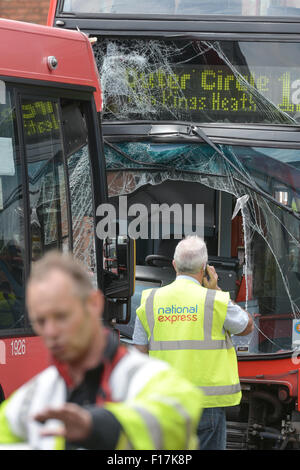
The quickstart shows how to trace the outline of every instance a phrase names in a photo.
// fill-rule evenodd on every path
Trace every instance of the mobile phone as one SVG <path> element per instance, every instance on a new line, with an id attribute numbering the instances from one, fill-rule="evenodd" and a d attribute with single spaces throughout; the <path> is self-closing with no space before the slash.
<path id="1" fill-rule="evenodd" d="M 210 277 L 207 269 L 207 265 L 206 264 L 205 271 L 205 277 L 207 277 L 208 282 L 210 279 Z"/>
<path id="2" fill-rule="evenodd" d="M 207 266 L 207 265 L 206 265 L 204 270 L 204 274 L 203 279 L 205 276 L 207 280 L 209 283 L 210 277 L 208 273 Z"/>

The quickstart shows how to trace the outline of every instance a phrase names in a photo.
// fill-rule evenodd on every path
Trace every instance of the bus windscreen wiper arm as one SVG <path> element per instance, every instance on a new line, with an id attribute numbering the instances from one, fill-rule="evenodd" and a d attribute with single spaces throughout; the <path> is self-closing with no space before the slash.
<path id="1" fill-rule="evenodd" d="M 196 136 L 206 143 L 212 148 L 242 177 L 242 181 L 238 179 L 233 175 L 233 178 L 239 182 L 263 197 L 269 200 L 277 206 L 293 215 L 295 217 L 300 220 L 300 215 L 296 214 L 291 208 L 282 204 L 269 194 L 264 191 L 256 185 L 255 186 L 250 182 L 245 180 L 248 176 L 243 173 L 235 164 L 228 159 L 222 150 L 220 150 L 201 128 L 194 125 L 174 124 L 162 124 L 158 125 L 153 125 L 148 135 L 155 136 L 168 136 L 172 137 L 185 136 L 187 137 Z"/>
<path id="2" fill-rule="evenodd" d="M 217 152 L 229 165 L 233 167 L 236 172 L 243 178 L 245 178 L 245 174 L 238 168 L 237 168 L 235 164 L 230 161 L 226 156 L 213 142 L 206 134 L 203 130 L 195 126 L 191 126 L 190 129 L 190 134 L 192 135 L 196 135 L 199 137 Z M 259 188 L 256 189 L 260 190 Z"/>
<path id="3" fill-rule="evenodd" d="M 203 130 L 198 127 L 194 126 L 190 126 L 190 135 L 196 135 L 200 138 L 218 153 L 230 166 L 234 168 L 234 169 L 244 180 L 245 176 L 241 170 L 233 163 L 229 160 L 226 156 L 213 142 L 206 134 Z M 245 184 L 255 192 L 265 198 L 269 200 L 282 209 L 288 212 L 300 220 L 300 216 L 294 212 L 291 208 L 280 203 L 273 197 L 258 187 L 249 182 L 245 183 L 244 181 L 239 181 L 243 184 Z"/>

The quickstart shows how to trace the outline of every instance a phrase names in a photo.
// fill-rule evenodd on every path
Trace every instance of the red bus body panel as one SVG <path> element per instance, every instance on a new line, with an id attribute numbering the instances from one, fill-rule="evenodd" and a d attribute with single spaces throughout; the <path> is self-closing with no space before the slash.
<path id="1" fill-rule="evenodd" d="M 6 398 L 15 390 L 49 365 L 50 363 L 49 355 L 40 337 L 34 336 L 28 336 L 24 337 L 18 337 L 4 338 L 0 339 L 0 382 Z"/>
<path id="2" fill-rule="evenodd" d="M 20 22 L 10 20 L 0 19 L 0 75 L 25 79 L 93 87 L 97 110 L 101 112 L 102 99 L 99 76 L 95 62 L 91 44 L 85 34 L 77 31 L 61 30 L 51 27 Z M 48 66 L 48 60 L 49 56 L 54 56 L 58 62 L 57 69 L 51 70 Z"/>
<path id="3" fill-rule="evenodd" d="M 289 392 L 289 396 L 297 399 L 297 408 L 300 412 L 300 401 L 299 366 L 300 360 L 296 357 L 285 358 L 279 359 L 275 354 L 274 358 L 266 360 L 241 360 L 238 362 L 239 374 L 241 383 L 257 384 L 266 385 L 275 385 L 287 387 Z"/>
<path id="4" fill-rule="evenodd" d="M 53 26 L 54 24 L 55 15 L 57 6 L 57 0 L 50 0 L 49 11 L 48 9 L 47 25 L 49 26 Z"/>

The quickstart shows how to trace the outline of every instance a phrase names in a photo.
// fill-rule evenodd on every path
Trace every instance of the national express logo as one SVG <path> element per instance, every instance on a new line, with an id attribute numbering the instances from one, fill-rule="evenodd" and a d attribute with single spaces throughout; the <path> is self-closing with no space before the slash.
<path id="1" fill-rule="evenodd" d="M 185 307 L 174 305 L 168 307 L 158 307 L 158 322 L 170 322 L 171 324 L 175 322 L 182 322 L 197 321 L 198 305 L 193 306 Z"/>

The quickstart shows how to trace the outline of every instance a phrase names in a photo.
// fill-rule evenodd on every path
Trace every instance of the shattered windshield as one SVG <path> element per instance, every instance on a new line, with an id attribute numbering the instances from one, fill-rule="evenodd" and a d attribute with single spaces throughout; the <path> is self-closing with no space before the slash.
<path id="1" fill-rule="evenodd" d="M 218 262 L 224 257 L 224 263 L 215 267 L 229 283 L 223 289 L 230 291 L 231 298 L 241 304 L 253 315 L 256 331 L 251 335 L 234 339 L 239 354 L 267 354 L 293 350 L 298 344 L 294 333 L 300 321 L 300 150 L 259 145 L 215 145 L 199 135 L 199 143 L 191 142 L 184 143 L 181 134 L 166 143 L 160 134 L 158 143 L 145 136 L 143 141 L 125 141 L 118 131 L 118 124 L 146 121 L 153 123 L 152 130 L 158 122 L 166 121 L 200 129 L 201 124 L 219 123 L 221 127 L 233 125 L 278 125 L 287 131 L 298 125 L 300 114 L 300 48 L 296 42 L 217 41 L 192 39 L 127 39 L 99 38 L 93 47 L 101 78 L 104 102 L 103 122 L 114 125 L 119 142 L 104 139 L 109 195 L 115 205 L 120 195 L 128 196 L 128 205 L 157 203 L 204 204 L 204 235 L 210 255 Z M 137 241 L 137 264 L 147 268 L 146 256 L 157 253 L 154 240 Z M 132 306 L 138 305 L 138 286 L 132 301 Z M 136 310 L 132 307 L 132 319 Z"/>
<path id="2" fill-rule="evenodd" d="M 190 122 L 250 123 L 298 125 L 300 114 L 300 49 L 298 43 L 275 42 L 219 41 L 181 40 L 120 40 L 106 38 L 98 40 L 94 47 L 94 52 L 100 73 L 104 99 L 103 119 L 108 120 L 172 120 Z"/>
<path id="3" fill-rule="evenodd" d="M 195 203 L 204 202 L 203 194 L 207 191 L 230 195 L 232 199 L 228 229 L 234 234 L 234 226 L 239 220 L 242 226 L 243 234 L 235 252 L 230 253 L 232 257 L 237 259 L 235 291 L 232 296 L 233 300 L 238 300 L 239 283 L 244 276 L 246 293 L 242 303 L 254 317 L 256 329 L 252 335 L 244 337 L 235 337 L 237 348 L 242 353 L 256 354 L 275 353 L 292 349 L 295 345 L 293 341 L 293 329 L 300 316 L 300 226 L 299 222 L 300 210 L 300 150 L 260 148 L 223 145 L 219 146 L 221 154 L 216 152 L 211 146 L 202 143 L 196 144 L 160 144 L 148 142 L 106 143 L 106 153 L 109 193 L 112 199 L 121 195 L 127 195 L 132 202 L 136 202 L 143 187 L 148 199 L 152 197 L 157 202 L 166 202 L 165 194 L 172 198 L 170 190 L 166 193 L 161 189 L 168 183 L 176 181 L 173 203 L 180 200 L 179 183 L 189 183 L 188 196 Z M 210 213 L 214 207 L 211 202 L 205 202 L 204 207 L 206 224 L 205 231 L 207 245 L 211 247 L 210 255 L 217 255 L 212 241 L 217 230 L 218 209 L 214 218 Z M 270 197 L 263 197 L 261 189 Z"/>
<path id="4" fill-rule="evenodd" d="M 150 2 L 146 0 L 142 1 L 138 0 L 84 0 L 64 0 L 63 12 L 88 13 L 100 14 L 103 13 L 128 14 L 153 14 L 184 15 L 227 15 L 250 16 L 290 16 L 299 15 L 300 9 L 297 0 L 226 0 L 222 1 L 218 0 L 153 0 Z"/>

